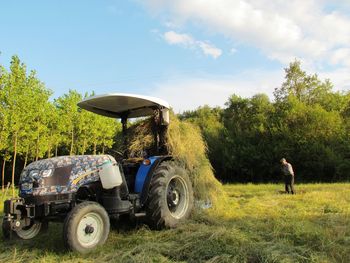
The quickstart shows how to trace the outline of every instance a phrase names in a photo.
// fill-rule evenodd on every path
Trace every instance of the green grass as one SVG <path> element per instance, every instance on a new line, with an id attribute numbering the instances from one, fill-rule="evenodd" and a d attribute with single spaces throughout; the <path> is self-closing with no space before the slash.
<path id="1" fill-rule="evenodd" d="M 143 225 L 127 230 L 112 230 L 106 245 L 87 255 L 82 255 L 65 251 L 62 242 L 62 224 L 50 224 L 48 232 L 30 241 L 20 241 L 2 242 L 0 246 L 0 262 L 119 262 L 350 262 L 350 184 L 323 184 L 297 185 L 298 194 L 294 196 L 281 194 L 282 185 L 274 185 L 229 185 L 223 186 L 228 196 L 228 200 L 218 208 L 196 213 L 191 220 L 176 229 L 160 231 L 152 231 Z"/>

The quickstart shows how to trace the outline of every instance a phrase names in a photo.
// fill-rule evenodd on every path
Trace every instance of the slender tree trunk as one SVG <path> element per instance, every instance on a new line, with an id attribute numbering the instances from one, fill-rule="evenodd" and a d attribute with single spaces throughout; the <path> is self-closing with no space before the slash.
<path id="1" fill-rule="evenodd" d="M 82 155 L 86 154 L 85 153 L 86 149 L 86 140 L 85 138 L 83 142 Z"/>
<path id="2" fill-rule="evenodd" d="M 55 147 L 55 157 L 57 157 L 58 153 L 58 144 L 56 144 Z"/>
<path id="3" fill-rule="evenodd" d="M 39 160 L 38 159 L 38 148 L 36 144 L 35 157 L 35 161 Z"/>
<path id="4" fill-rule="evenodd" d="M 5 182 L 4 183 L 5 175 L 5 168 L 6 164 L 6 160 L 5 156 L 3 160 L 2 171 L 2 192 L 4 192 L 4 188 Z"/>
<path id="5" fill-rule="evenodd" d="M 38 161 L 39 157 L 39 145 L 40 135 L 38 134 L 36 145 L 36 156 L 35 161 Z"/>
<path id="6" fill-rule="evenodd" d="M 49 159 L 51 156 L 51 135 L 50 138 L 48 145 L 48 148 L 47 155 Z"/>
<path id="7" fill-rule="evenodd" d="M 96 142 L 94 142 L 93 154 L 96 155 Z"/>
<path id="8" fill-rule="evenodd" d="M 103 138 L 102 145 L 102 154 L 104 154 L 105 150 L 105 141 Z"/>
<path id="9" fill-rule="evenodd" d="M 15 194 L 15 170 L 16 164 L 17 148 L 17 131 L 14 135 L 14 150 L 13 157 L 12 174 L 12 195 L 14 198 Z"/>
<path id="10" fill-rule="evenodd" d="M 23 168 L 25 168 L 27 166 L 28 156 L 28 149 L 27 149 L 25 157 L 25 160 Z"/>
<path id="11" fill-rule="evenodd" d="M 74 131 L 72 127 L 71 136 L 71 142 L 70 155 L 73 155 L 73 151 L 74 139 Z"/>

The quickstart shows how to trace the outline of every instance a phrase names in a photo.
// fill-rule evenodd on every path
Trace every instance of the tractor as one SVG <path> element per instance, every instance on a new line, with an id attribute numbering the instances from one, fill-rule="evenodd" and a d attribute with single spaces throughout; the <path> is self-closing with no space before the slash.
<path id="1" fill-rule="evenodd" d="M 154 145 L 139 158 L 132 158 L 128 155 L 128 151 L 118 152 L 117 156 L 107 155 L 90 155 L 62 156 L 35 161 L 26 166 L 21 173 L 19 183 L 19 197 L 4 201 L 4 216 L 2 226 L 4 239 L 18 238 L 28 240 L 33 238 L 48 227 L 48 222 L 63 222 L 63 242 L 68 249 L 82 253 L 86 253 L 105 243 L 109 235 L 111 220 L 116 221 L 123 216 L 132 219 L 141 218 L 153 229 L 173 228 L 187 219 L 190 215 L 194 201 L 192 186 L 188 173 L 168 152 L 166 144 L 166 134 L 170 119 L 169 114 L 169 104 L 161 99 L 151 97 L 128 94 L 114 93 L 89 97 L 78 103 L 80 108 L 108 117 L 120 119 L 122 124 L 123 144 L 128 145 L 128 119 L 149 117 L 152 123 L 152 131 L 154 138 Z"/>

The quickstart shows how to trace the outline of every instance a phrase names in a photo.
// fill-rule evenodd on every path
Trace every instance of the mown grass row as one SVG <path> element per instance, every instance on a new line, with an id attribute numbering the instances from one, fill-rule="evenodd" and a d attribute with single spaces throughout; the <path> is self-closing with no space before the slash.
<path id="1" fill-rule="evenodd" d="M 115 262 L 350 262 L 350 184 L 329 184 L 297 185 L 298 194 L 294 196 L 281 194 L 282 185 L 226 185 L 224 188 L 228 196 L 227 200 L 221 204 L 217 208 L 195 213 L 192 219 L 176 229 L 157 231 L 153 231 L 141 224 L 136 227 L 131 227 L 127 230 L 116 229 L 112 231 L 106 244 L 89 255 L 81 255 L 65 251 L 62 242 L 62 226 L 58 224 L 51 224 L 48 232 L 30 241 L 20 241 L 2 242 L 0 246 L 0 262 Z"/>

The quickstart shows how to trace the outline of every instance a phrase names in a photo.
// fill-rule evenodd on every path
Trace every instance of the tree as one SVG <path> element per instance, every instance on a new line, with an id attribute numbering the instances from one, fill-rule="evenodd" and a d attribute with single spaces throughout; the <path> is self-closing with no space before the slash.
<path id="1" fill-rule="evenodd" d="M 10 160 L 10 157 L 8 153 L 9 143 L 9 127 L 8 122 L 9 118 L 7 106 L 5 102 L 6 91 L 5 87 L 7 84 L 8 78 L 8 74 L 4 67 L 0 66 L 0 149 L 1 155 L 3 159 L 2 166 L 1 179 L 2 177 L 2 192 L 4 192 L 5 178 L 5 172 L 6 162 Z"/>
<path id="2" fill-rule="evenodd" d="M 14 190 L 17 156 L 24 153 L 26 164 L 28 155 L 34 148 L 36 160 L 42 156 L 42 144 L 44 141 L 42 138 L 47 129 L 45 124 L 46 108 L 48 104 L 48 99 L 51 94 L 51 92 L 45 88 L 44 84 L 36 77 L 36 73 L 32 71 L 27 75 L 26 67 L 17 56 L 13 56 L 10 65 L 10 72 L 6 76 L 6 81 L 2 80 L 1 98 L 2 116 L 2 135 L 5 143 L 7 136 L 11 143 L 6 149 L 4 158 L 3 171 L 6 160 L 8 160 L 8 152 L 12 152 L 12 189 L 14 195 Z"/>
<path id="3" fill-rule="evenodd" d="M 75 143 L 77 139 L 77 123 L 79 123 L 79 109 L 77 103 L 82 100 L 82 96 L 77 91 L 73 90 L 69 90 L 69 93 L 64 95 L 60 97 L 55 100 L 55 104 L 59 112 L 59 116 L 65 124 L 63 129 L 63 133 L 65 136 L 65 142 L 69 144 L 69 154 L 72 155 L 76 152 Z"/>
<path id="4" fill-rule="evenodd" d="M 112 148 L 116 135 L 116 133 L 121 131 L 122 130 L 121 123 L 116 121 L 115 119 L 99 116 L 97 117 L 101 120 L 99 122 L 103 124 L 98 128 L 100 128 L 100 132 L 99 143 L 101 149 L 101 153 L 104 154 L 107 147 L 108 148 Z"/>
<path id="5" fill-rule="evenodd" d="M 27 106 L 27 114 L 28 122 L 24 123 L 26 133 L 21 140 L 21 147 L 22 151 L 25 155 L 24 167 L 27 163 L 28 157 L 30 157 L 36 160 L 43 157 L 47 151 L 48 143 L 49 127 L 48 127 L 50 119 L 49 120 L 50 107 L 51 103 L 49 101 L 52 92 L 46 88 L 44 84 L 39 80 L 37 79 L 35 71 L 31 71 L 27 79 L 28 95 L 30 99 Z"/>
<path id="6" fill-rule="evenodd" d="M 52 153 L 52 150 L 54 150 L 54 156 L 58 157 L 58 149 L 65 141 L 64 135 L 65 127 L 64 119 L 66 119 L 60 116 L 60 109 L 57 108 L 54 104 L 50 103 L 48 106 L 47 115 L 48 113 L 48 124 L 47 122 L 49 132 L 48 133 L 47 155 L 49 159 L 50 158 Z"/>
<path id="7" fill-rule="evenodd" d="M 309 75 L 301 69 L 301 65 L 300 61 L 295 61 L 290 63 L 288 68 L 285 68 L 285 80 L 280 88 L 275 88 L 274 95 L 277 102 L 282 102 L 286 100 L 293 95 L 297 100 L 309 105 L 313 105 L 318 104 L 328 110 L 339 109 L 339 105 L 337 105 L 341 96 L 339 93 L 332 93 L 333 84 L 329 80 L 321 81 L 316 74 Z M 344 101 L 340 104 L 344 107 Z"/>
<path id="8" fill-rule="evenodd" d="M 285 79 L 279 88 L 275 89 L 275 101 L 270 101 L 266 94 L 257 94 L 249 98 L 243 98 L 236 95 L 230 96 L 224 108 L 204 106 L 192 111 L 185 112 L 179 116 L 182 120 L 187 120 L 199 126 L 207 144 L 209 157 L 219 179 L 231 182 L 270 182 L 279 180 L 278 160 L 282 157 L 286 157 L 294 164 L 298 177 L 298 181 L 332 181 L 349 179 L 350 163 L 349 159 L 350 143 L 350 92 L 332 92 L 333 84 L 328 80 L 320 80 L 316 74 L 309 74 L 302 69 L 299 61 L 293 61 L 285 70 Z M 26 67 L 17 56 L 13 56 L 9 70 L 0 65 L 0 155 L 2 159 L 2 189 L 4 189 L 5 167 L 12 161 L 12 187 L 19 173 L 16 162 L 25 166 L 32 160 L 65 154 L 95 154 L 104 153 L 116 143 L 116 135 L 121 129 L 121 124 L 113 119 L 105 117 L 80 109 L 76 104 L 84 97 L 76 91 L 72 90 L 51 102 L 49 99 L 52 94 L 38 78 L 33 70 L 27 74 Z"/>
<path id="9" fill-rule="evenodd" d="M 10 148 L 13 154 L 12 173 L 12 192 L 14 196 L 15 175 L 16 161 L 18 150 L 18 141 L 25 133 L 24 125 L 28 122 L 28 106 L 30 98 L 28 95 L 28 91 L 26 71 L 26 66 L 21 62 L 17 56 L 13 56 L 10 67 L 10 71 L 7 82 L 4 87 L 4 104 L 6 108 L 8 115 L 8 128 L 12 144 Z"/>

